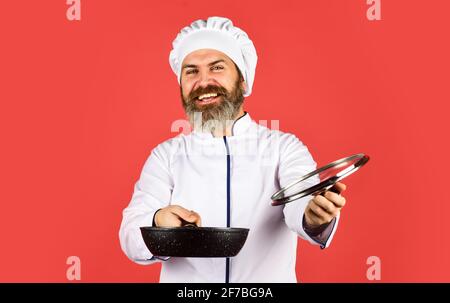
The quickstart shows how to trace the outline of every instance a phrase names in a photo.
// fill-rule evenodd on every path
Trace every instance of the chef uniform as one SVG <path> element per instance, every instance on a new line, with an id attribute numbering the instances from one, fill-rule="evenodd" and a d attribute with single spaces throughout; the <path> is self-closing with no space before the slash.
<path id="1" fill-rule="evenodd" d="M 339 214 L 320 235 L 311 235 L 306 232 L 303 223 L 305 208 L 312 197 L 308 196 L 283 206 L 272 206 L 270 196 L 281 188 L 293 182 L 303 175 L 316 169 L 316 164 L 307 148 L 295 135 L 267 128 L 252 120 L 247 112 L 233 123 L 230 136 L 215 137 L 210 133 L 195 130 L 187 135 L 181 134 L 162 143 L 154 148 L 145 163 L 139 179 L 135 184 L 131 202 L 123 212 L 123 218 L 119 233 L 122 250 L 132 261 L 144 265 L 162 261 L 160 282 L 296 282 L 296 272 L 297 236 L 324 249 L 329 246 L 338 225 Z M 205 227 L 231 227 L 250 228 L 247 240 L 237 256 L 230 258 L 189 258 L 154 256 L 148 250 L 141 236 L 140 227 L 152 225 L 155 212 L 169 205 L 178 205 L 198 213 Z M 217 17 L 194 22 L 177 36 L 170 58 L 171 65 L 175 72 L 179 73 L 182 60 L 188 53 L 197 49 L 212 48 L 222 51 L 232 59 L 240 69 L 247 83 L 246 95 L 250 95 L 256 63 L 254 46 L 243 31 L 233 26 L 229 19 Z M 231 51 L 229 45 L 234 40 L 238 41 Z M 239 47 L 241 51 L 240 60 L 236 57 Z M 310 181 L 312 186 L 320 180 L 315 179 Z M 217 41 L 208 46 L 214 36 Z M 190 38 L 194 39 L 194 44 L 189 44 Z"/>

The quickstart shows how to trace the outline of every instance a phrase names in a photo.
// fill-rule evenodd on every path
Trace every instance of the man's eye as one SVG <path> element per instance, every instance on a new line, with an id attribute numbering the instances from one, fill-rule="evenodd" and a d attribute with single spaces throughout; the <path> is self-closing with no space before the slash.
<path id="1" fill-rule="evenodd" d="M 189 70 L 185 73 L 188 74 L 192 74 L 197 72 L 197 70 L 191 69 L 193 70 Z"/>
<path id="2" fill-rule="evenodd" d="M 218 66 L 214 66 L 210 69 L 215 70 L 219 70 L 223 69 L 223 66 L 217 65 Z"/>

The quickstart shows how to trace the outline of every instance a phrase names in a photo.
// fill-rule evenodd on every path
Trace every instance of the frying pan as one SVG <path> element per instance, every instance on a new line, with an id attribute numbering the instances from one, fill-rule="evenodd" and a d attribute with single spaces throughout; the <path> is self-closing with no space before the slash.
<path id="1" fill-rule="evenodd" d="M 150 252 L 155 256 L 188 257 L 232 257 L 237 255 L 243 246 L 248 236 L 249 229 L 245 228 L 217 227 L 198 227 L 192 224 L 187 224 L 180 227 L 141 227 L 140 229 L 145 243 Z"/>
<path id="2" fill-rule="evenodd" d="M 248 235 L 250 229 L 244 228 L 218 227 L 198 227 L 191 223 L 183 222 L 183 226 L 179 227 L 157 227 L 149 226 L 140 228 L 142 236 L 147 247 L 154 256 L 171 257 L 232 257 L 237 255 L 243 247 Z M 298 180 L 275 193 L 271 198 L 274 206 L 289 203 L 308 195 L 313 195 L 322 194 L 327 190 L 333 191 L 339 193 L 337 188 L 333 185 L 359 169 L 368 162 L 369 157 L 363 154 L 356 154 L 349 157 L 338 160 L 305 175 Z M 319 179 L 319 183 L 311 186 L 310 180 L 313 178 Z"/>

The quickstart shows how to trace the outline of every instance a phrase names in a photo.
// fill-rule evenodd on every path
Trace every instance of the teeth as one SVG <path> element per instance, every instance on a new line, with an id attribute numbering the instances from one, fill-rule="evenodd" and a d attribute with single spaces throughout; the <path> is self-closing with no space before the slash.
<path id="1" fill-rule="evenodd" d="M 199 100 L 201 100 L 205 98 L 214 97 L 218 96 L 217 95 L 217 93 L 211 93 L 207 94 L 204 94 L 198 97 Z"/>

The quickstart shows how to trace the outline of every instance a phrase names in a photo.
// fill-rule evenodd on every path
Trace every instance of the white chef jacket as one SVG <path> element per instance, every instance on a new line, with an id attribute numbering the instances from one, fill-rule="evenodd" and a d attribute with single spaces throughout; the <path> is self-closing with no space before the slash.
<path id="1" fill-rule="evenodd" d="M 232 136 L 216 137 L 209 133 L 194 131 L 187 135 L 181 134 L 158 145 L 151 153 L 144 166 L 139 179 L 134 186 L 134 191 L 130 204 L 123 210 L 123 218 L 119 233 L 122 250 L 132 261 L 144 265 L 162 261 L 160 282 L 296 282 L 296 271 L 297 236 L 323 248 L 328 247 L 336 230 L 339 216 L 333 221 L 323 242 L 309 236 L 303 229 L 302 220 L 306 206 L 311 196 L 306 197 L 282 206 L 271 206 L 271 198 L 272 194 L 307 173 L 316 169 L 316 164 L 307 148 L 295 135 L 267 128 L 254 122 L 248 113 L 233 122 Z M 150 253 L 141 236 L 140 227 L 152 225 L 154 215 L 157 210 L 172 204 L 196 211 L 201 217 L 203 227 L 227 227 L 227 219 L 231 227 L 250 228 L 248 238 L 238 255 L 229 259 L 227 267 L 225 258 L 188 258 L 172 257 L 165 260 Z M 311 186 L 319 181 L 312 180 Z"/>

